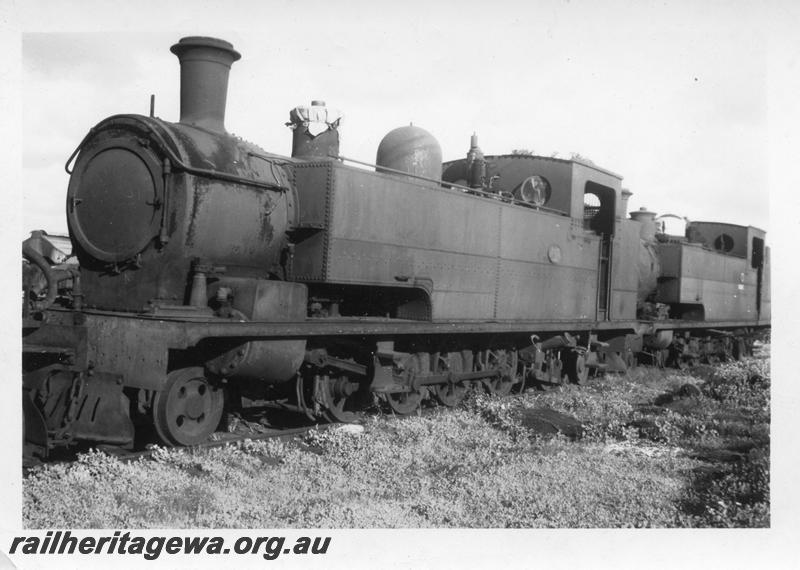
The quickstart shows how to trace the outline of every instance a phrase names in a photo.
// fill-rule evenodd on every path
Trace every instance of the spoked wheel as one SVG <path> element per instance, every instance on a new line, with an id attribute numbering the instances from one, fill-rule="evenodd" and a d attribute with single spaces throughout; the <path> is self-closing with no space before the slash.
<path id="1" fill-rule="evenodd" d="M 466 394 L 467 388 L 463 382 L 450 382 L 443 384 L 435 385 L 435 394 L 438 401 L 445 406 L 453 407 L 459 404 Z M 459 374 L 463 372 L 463 366 L 462 355 L 457 352 L 440 356 L 434 368 L 434 373 L 440 374 L 448 370 L 455 374 Z"/>
<path id="2" fill-rule="evenodd" d="M 505 396 L 510 393 L 514 385 L 517 369 L 518 359 L 518 355 L 516 351 L 498 350 L 487 350 L 479 353 L 478 365 L 480 370 L 492 370 L 499 371 L 499 375 L 483 380 L 483 384 L 490 393 L 500 396 Z"/>
<path id="3" fill-rule="evenodd" d="M 223 391 L 220 387 L 211 385 L 205 375 L 204 369 L 200 367 L 177 369 L 169 374 L 164 389 L 156 393 L 153 404 L 153 419 L 155 429 L 159 437 L 165 444 L 190 446 L 203 442 L 217 429 L 223 414 L 224 400 Z"/>
<path id="4" fill-rule="evenodd" d="M 323 416 L 330 422 L 352 423 L 357 421 L 360 416 L 359 411 L 366 406 L 366 395 L 359 390 L 359 385 L 351 381 L 345 376 L 331 379 L 326 377 L 320 380 L 320 389 L 323 402 Z"/>

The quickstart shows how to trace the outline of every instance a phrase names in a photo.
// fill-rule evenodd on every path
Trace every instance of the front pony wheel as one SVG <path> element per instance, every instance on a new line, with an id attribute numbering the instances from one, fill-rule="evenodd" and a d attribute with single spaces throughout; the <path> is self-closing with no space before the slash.
<path id="1" fill-rule="evenodd" d="M 202 367 L 190 367 L 172 371 L 168 375 L 164 389 L 156 393 L 153 404 L 153 420 L 155 429 L 159 437 L 165 444 L 187 446 L 199 444 L 208 438 L 217 428 L 223 415 L 224 397 L 222 387 L 210 384 Z"/>

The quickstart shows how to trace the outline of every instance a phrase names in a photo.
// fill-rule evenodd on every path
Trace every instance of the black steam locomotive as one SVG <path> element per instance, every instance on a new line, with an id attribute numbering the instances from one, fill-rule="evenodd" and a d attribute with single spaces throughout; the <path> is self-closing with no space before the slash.
<path id="1" fill-rule="evenodd" d="M 339 114 L 318 101 L 291 111 L 292 157 L 273 154 L 228 133 L 223 125 L 229 69 L 240 56 L 227 41 L 190 36 L 171 47 L 181 63 L 181 107 L 179 123 L 132 114 L 110 116 L 91 129 L 68 162 L 67 220 L 76 264 L 56 264 L 46 237 L 37 231 L 24 243 L 23 394 L 26 448 L 37 454 L 79 440 L 131 444 L 139 422 L 151 423 L 164 443 L 191 446 L 216 430 L 225 410 L 248 400 L 280 399 L 314 420 L 351 421 L 357 412 L 379 399 L 400 415 L 414 412 L 427 397 L 452 407 L 474 386 L 502 395 L 528 383 L 582 382 L 591 371 L 624 370 L 641 358 L 680 366 L 696 361 L 739 357 L 747 352 L 753 332 L 770 326 L 769 249 L 760 229 L 712 222 L 689 222 L 685 236 L 664 235 L 653 212 L 639 211 L 626 218 L 628 191 L 621 188 L 621 177 L 587 162 L 526 155 L 483 156 L 474 136 L 465 159 L 443 163 L 440 147 L 430 134 L 414 125 L 393 130 L 381 141 L 374 166 L 339 155 Z"/>

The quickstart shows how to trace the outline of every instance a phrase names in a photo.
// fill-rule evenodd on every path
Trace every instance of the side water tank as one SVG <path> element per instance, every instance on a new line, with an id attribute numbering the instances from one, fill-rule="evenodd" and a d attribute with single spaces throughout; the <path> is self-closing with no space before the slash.
<path id="1" fill-rule="evenodd" d="M 442 168 L 442 155 L 441 148 L 437 140 L 428 131 L 412 125 L 393 129 L 384 137 L 378 147 L 376 162 L 379 172 L 383 171 L 381 167 L 436 180 L 441 180 Z"/>

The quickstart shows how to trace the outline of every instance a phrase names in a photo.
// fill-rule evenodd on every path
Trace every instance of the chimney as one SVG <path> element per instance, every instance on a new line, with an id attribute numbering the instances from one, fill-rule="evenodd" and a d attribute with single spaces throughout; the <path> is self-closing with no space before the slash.
<path id="1" fill-rule="evenodd" d="M 617 216 L 620 219 L 625 219 L 628 213 L 628 204 L 630 197 L 634 194 L 629 189 L 623 188 L 621 190 L 621 199 Z"/>
<path id="2" fill-rule="evenodd" d="M 241 55 L 233 49 L 232 44 L 223 40 L 207 37 L 185 37 L 171 47 L 171 51 L 180 59 L 181 71 L 180 123 L 199 127 L 218 132 L 225 132 L 224 121 L 229 71 L 232 63 L 240 59 Z"/>

